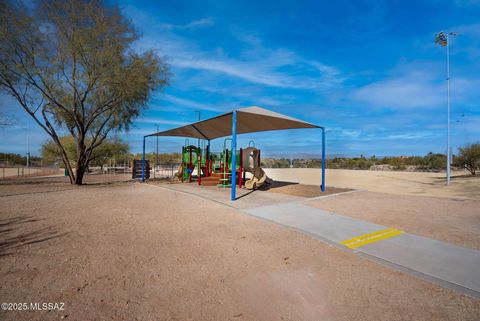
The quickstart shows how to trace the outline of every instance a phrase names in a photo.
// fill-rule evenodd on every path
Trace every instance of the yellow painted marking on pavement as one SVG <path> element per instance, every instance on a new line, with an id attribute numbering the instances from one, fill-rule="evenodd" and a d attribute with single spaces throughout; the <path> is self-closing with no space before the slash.
<path id="1" fill-rule="evenodd" d="M 372 243 L 392 237 L 405 233 L 403 231 L 392 228 L 388 229 L 382 230 L 375 232 L 355 237 L 351 239 L 340 242 L 342 244 L 352 249 L 361 246 Z"/>

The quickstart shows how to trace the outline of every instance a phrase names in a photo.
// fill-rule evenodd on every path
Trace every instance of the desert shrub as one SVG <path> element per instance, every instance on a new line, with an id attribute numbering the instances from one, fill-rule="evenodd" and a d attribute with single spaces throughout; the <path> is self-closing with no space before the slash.
<path id="1" fill-rule="evenodd" d="M 457 158 L 456 157 L 456 162 L 459 166 L 463 167 L 469 171 L 472 175 L 476 175 L 476 171 L 480 168 L 480 143 L 475 143 L 473 144 L 468 144 L 463 147 L 458 148 L 459 154 Z"/>
<path id="2" fill-rule="evenodd" d="M 278 159 L 272 158 L 266 158 L 261 160 L 261 166 L 267 168 L 289 168 L 290 166 L 290 159 L 282 158 Z"/>
<path id="3" fill-rule="evenodd" d="M 423 165 L 425 169 L 438 170 L 446 169 L 446 159 L 447 161 L 446 155 L 442 154 L 435 154 L 431 152 L 424 157 L 424 161 Z"/>

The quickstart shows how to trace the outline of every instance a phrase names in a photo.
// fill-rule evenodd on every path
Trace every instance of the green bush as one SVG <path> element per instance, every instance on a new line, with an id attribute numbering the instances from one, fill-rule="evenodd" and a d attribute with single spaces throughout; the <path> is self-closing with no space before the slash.
<path id="1" fill-rule="evenodd" d="M 480 143 L 476 143 L 472 144 L 468 144 L 463 147 L 459 147 L 459 154 L 455 162 L 461 167 L 463 167 L 469 171 L 472 175 L 476 175 L 476 171 L 480 168 Z"/>

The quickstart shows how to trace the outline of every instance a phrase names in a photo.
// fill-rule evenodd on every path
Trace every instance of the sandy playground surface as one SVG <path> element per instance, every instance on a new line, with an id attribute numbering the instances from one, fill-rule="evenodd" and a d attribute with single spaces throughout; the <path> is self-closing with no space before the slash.
<path id="1" fill-rule="evenodd" d="M 0 311 L 0 320 L 162 320 L 480 320 L 480 301 L 366 260 L 297 232 L 251 217 L 223 204 L 162 187 L 122 181 L 127 177 L 118 177 L 111 184 L 98 176 L 87 178 L 91 185 L 78 187 L 65 184 L 61 178 L 16 184 L 0 183 L 0 296 L 3 302 L 65 302 L 65 311 Z M 337 197 L 315 201 L 317 205 L 347 212 L 352 209 L 340 207 L 345 201 L 361 208 L 361 193 L 350 193 L 356 197 L 351 201 Z M 386 200 L 381 209 L 385 214 L 403 200 L 393 199 L 389 204 Z M 417 206 L 424 198 L 418 197 L 402 203 L 404 208 Z M 418 225 L 427 225 L 427 221 L 420 221 Z M 464 226 L 473 224 L 467 219 Z"/>
<path id="2" fill-rule="evenodd" d="M 406 195 L 472 199 L 480 200 L 480 174 L 475 177 L 467 175 L 462 171 L 456 171 L 452 172 L 452 181 L 450 186 L 445 186 L 445 173 L 412 172 L 398 171 L 378 171 L 358 170 L 326 169 L 326 187 L 333 186 L 339 188 L 347 188 L 362 189 L 375 192 Z M 310 185 L 319 185 L 321 181 L 321 169 L 265 169 L 266 174 L 276 180 L 291 182 L 297 182 Z"/>

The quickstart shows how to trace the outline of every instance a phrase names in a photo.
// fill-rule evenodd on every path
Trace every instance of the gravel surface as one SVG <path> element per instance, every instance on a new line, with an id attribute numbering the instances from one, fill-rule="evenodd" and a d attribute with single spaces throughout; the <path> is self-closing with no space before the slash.
<path id="1" fill-rule="evenodd" d="M 117 182 L 113 184 L 93 184 L 69 189 L 46 192 L 35 188 L 36 184 L 14 186 L 17 195 L 5 196 L 12 191 L 12 185 L 0 185 L 0 252 L 0 296 L 3 302 L 65 302 L 65 311 L 0 311 L 1 320 L 150 320 L 480 320 L 480 301 L 382 266 L 299 233 L 246 215 L 233 208 L 195 196 L 145 184 Z M 58 184 L 66 189 L 72 186 Z"/>
<path id="2" fill-rule="evenodd" d="M 355 170 L 333 169 L 326 169 L 326 184 L 327 190 L 331 187 L 366 190 L 375 192 L 404 195 L 423 196 L 480 200 L 480 175 L 472 176 L 467 174 L 463 171 L 452 171 L 452 181 L 450 186 L 445 186 L 445 173 L 390 171 Z M 308 185 L 319 185 L 321 181 L 321 170 L 313 168 L 282 168 L 280 169 L 264 169 L 268 176 L 274 180 L 289 182 L 295 182 Z"/>

